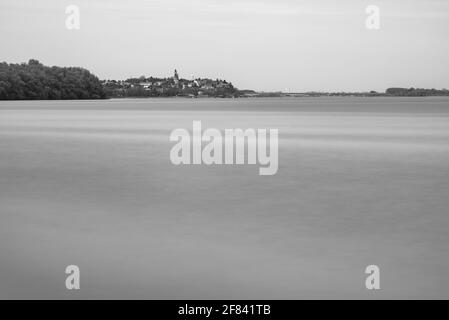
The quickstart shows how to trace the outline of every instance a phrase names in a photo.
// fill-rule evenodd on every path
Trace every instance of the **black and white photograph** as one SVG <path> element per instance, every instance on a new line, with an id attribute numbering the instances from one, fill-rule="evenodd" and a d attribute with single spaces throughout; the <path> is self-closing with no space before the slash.
<path id="1" fill-rule="evenodd" d="M 443 0 L 128 0 L 0 0 L 0 300 L 99 300 L 196 301 L 178 304 L 172 312 L 190 319 L 258 315 L 268 317 L 273 310 L 272 300 L 447 300 L 449 296 L 449 1 Z M 220 309 L 210 307 L 201 300 L 222 301 Z M 226 304 L 227 300 L 239 301 L 252 300 L 258 304 Z"/>

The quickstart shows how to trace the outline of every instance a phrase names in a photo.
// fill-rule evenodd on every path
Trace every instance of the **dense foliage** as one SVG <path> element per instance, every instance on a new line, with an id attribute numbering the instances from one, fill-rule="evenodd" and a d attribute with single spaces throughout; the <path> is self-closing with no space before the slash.
<path id="1" fill-rule="evenodd" d="M 387 95 L 400 96 L 445 96 L 449 95 L 449 90 L 444 89 L 442 90 L 433 89 L 411 88 L 389 88 L 385 91 Z"/>
<path id="2" fill-rule="evenodd" d="M 85 69 L 76 67 L 63 68 L 54 66 L 50 67 L 45 66 L 36 60 L 29 60 L 29 63 L 15 64 L 0 63 L 0 100 L 36 100 L 40 99 L 44 100 L 49 99 L 102 99 L 106 97 L 103 87 L 98 78 Z"/>

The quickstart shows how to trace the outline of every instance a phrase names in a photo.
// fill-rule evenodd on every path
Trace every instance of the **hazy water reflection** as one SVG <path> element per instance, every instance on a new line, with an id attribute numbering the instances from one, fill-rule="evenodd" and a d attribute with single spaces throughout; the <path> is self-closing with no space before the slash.
<path id="1" fill-rule="evenodd" d="M 41 102 L 0 102 L 0 298 L 334 298 L 449 297 L 449 161 L 449 98 L 413 99 L 338 99 L 187 100 L 183 99 Z M 172 166 L 169 160 L 171 130 L 182 127 L 191 130 L 192 120 L 201 120 L 204 128 L 279 128 L 279 172 L 274 176 L 258 176 L 258 166 Z M 364 288 L 364 267 L 375 263 L 381 267 L 381 291 L 373 293 Z M 66 291 L 64 268 L 75 263 L 81 268 L 81 290 L 76 293 Z"/>

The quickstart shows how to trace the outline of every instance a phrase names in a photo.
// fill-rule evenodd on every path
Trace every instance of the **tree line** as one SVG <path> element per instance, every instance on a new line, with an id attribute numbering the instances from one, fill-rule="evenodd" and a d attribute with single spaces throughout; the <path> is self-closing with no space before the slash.
<path id="1" fill-rule="evenodd" d="M 28 63 L 14 64 L 0 63 L 0 100 L 45 100 L 68 99 L 102 99 L 106 98 L 106 94 L 101 83 L 97 77 L 85 69 L 77 67 L 60 67 L 54 66 L 50 67 L 42 65 L 38 60 L 31 59 Z"/>
<path id="2" fill-rule="evenodd" d="M 445 89 L 440 90 L 434 89 L 412 88 L 389 88 L 385 91 L 387 95 L 398 96 L 448 96 L 449 94 L 449 90 Z"/>

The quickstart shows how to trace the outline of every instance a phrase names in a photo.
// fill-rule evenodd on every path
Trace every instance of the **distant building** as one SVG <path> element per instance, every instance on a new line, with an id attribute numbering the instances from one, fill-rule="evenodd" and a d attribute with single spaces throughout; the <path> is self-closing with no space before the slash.
<path id="1" fill-rule="evenodd" d="M 153 83 L 151 82 L 142 82 L 138 84 L 143 87 L 145 89 L 147 89 L 153 86 Z"/>
<path id="2" fill-rule="evenodd" d="M 177 86 L 179 82 L 179 78 L 177 70 L 175 68 L 174 74 L 174 78 L 173 76 L 174 82 Z"/>

